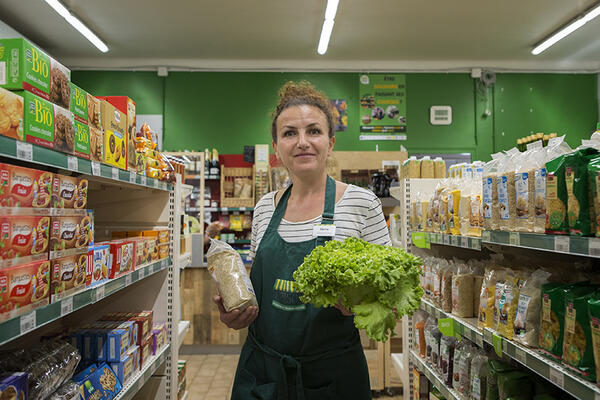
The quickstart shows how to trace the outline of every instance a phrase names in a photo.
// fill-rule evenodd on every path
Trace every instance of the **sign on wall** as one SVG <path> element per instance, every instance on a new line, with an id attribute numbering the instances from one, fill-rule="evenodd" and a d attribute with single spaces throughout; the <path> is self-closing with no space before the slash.
<path id="1" fill-rule="evenodd" d="M 382 134 L 405 133 L 407 128 L 406 119 L 406 76 L 403 74 L 359 74 L 360 116 L 360 133 Z M 405 140 L 405 138 L 398 140 Z"/>

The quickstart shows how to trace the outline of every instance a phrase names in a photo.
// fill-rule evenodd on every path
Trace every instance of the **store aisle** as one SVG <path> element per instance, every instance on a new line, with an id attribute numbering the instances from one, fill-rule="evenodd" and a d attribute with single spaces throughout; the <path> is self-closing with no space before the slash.
<path id="1" fill-rule="evenodd" d="M 188 400 L 228 400 L 229 398 L 237 364 L 239 355 L 209 354 L 207 355 L 187 355 L 180 357 L 188 361 L 186 376 L 187 382 L 186 387 L 188 391 Z M 403 400 L 402 395 L 390 397 L 384 395 L 379 399 L 396 400 Z"/>

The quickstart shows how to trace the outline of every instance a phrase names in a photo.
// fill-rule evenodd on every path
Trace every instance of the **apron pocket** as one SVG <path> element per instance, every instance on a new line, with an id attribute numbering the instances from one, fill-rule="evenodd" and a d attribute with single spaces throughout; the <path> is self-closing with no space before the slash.
<path id="1" fill-rule="evenodd" d="M 242 367 L 240 370 L 240 375 L 241 381 L 236 391 L 245 398 L 256 400 L 271 400 L 276 398 L 276 383 L 269 383 L 258 385 L 255 376 L 250 373 L 249 371 Z M 247 397 L 244 393 L 248 393 L 252 397 Z"/>
<path id="2" fill-rule="evenodd" d="M 273 307 L 283 311 L 303 311 L 306 309 L 306 305 L 300 300 L 300 295 L 294 288 L 293 281 L 288 281 L 280 279 L 277 279 L 273 289 L 273 298 L 272 303 Z"/>
<path id="3" fill-rule="evenodd" d="M 304 389 L 306 400 L 333 400 L 337 399 L 336 395 L 335 386 L 334 382 L 322 387 L 313 389 L 309 388 Z"/>

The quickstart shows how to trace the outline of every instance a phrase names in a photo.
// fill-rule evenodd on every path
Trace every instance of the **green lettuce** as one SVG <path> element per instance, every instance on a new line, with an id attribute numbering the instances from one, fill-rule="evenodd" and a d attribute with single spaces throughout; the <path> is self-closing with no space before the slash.
<path id="1" fill-rule="evenodd" d="M 355 314 L 354 319 L 355 326 L 359 329 L 365 329 L 367 336 L 376 341 L 386 341 L 393 332 L 397 320 L 406 315 L 411 315 L 419 306 L 423 291 L 419 283 L 422 261 L 417 257 L 401 249 L 369 243 L 359 238 L 348 238 L 343 242 L 330 240 L 323 246 L 318 246 L 307 256 L 294 274 L 295 288 L 302 293 L 301 300 L 306 303 L 310 303 L 317 307 L 332 307 L 340 301 L 348 309 Z"/>

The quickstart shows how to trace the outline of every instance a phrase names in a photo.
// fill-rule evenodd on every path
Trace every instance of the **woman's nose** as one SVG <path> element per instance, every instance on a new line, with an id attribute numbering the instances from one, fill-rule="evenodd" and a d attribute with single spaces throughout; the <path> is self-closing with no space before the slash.
<path id="1" fill-rule="evenodd" d="M 308 143 L 307 136 L 305 132 L 299 132 L 297 146 L 301 148 L 304 148 L 308 146 Z"/>

